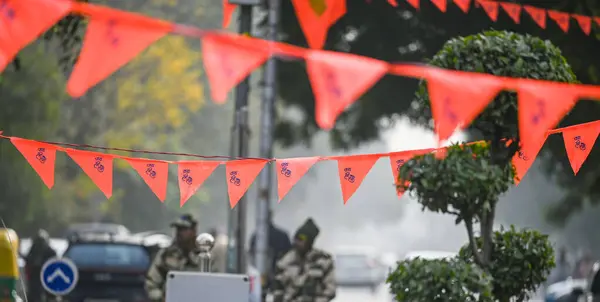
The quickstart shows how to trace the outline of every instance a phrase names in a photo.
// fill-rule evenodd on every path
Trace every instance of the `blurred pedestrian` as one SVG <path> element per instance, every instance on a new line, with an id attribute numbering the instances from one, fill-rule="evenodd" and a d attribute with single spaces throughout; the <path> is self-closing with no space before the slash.
<path id="1" fill-rule="evenodd" d="M 334 261 L 332 255 L 324 251 L 314 248 L 314 243 L 319 233 L 319 229 L 312 219 L 309 219 L 295 232 L 293 248 L 287 253 L 276 263 L 275 274 L 272 287 L 269 290 L 274 302 L 328 302 L 333 300 L 336 295 L 336 285 L 334 271 Z"/>
<path id="2" fill-rule="evenodd" d="M 267 261 L 268 265 L 267 269 L 261 277 L 261 283 L 264 295 L 266 295 L 268 287 L 269 288 L 273 280 L 273 274 L 275 270 L 276 264 L 292 247 L 288 233 L 274 224 L 272 211 L 268 211 L 268 240 Z M 256 265 L 256 232 L 254 232 L 251 238 L 250 243 L 249 253 L 253 263 Z"/>
<path id="3" fill-rule="evenodd" d="M 50 240 L 48 232 L 43 229 L 39 229 L 36 236 L 32 241 L 32 244 L 28 254 L 25 258 L 25 270 L 28 278 L 27 283 L 27 288 L 28 292 L 27 297 L 32 301 L 42 302 L 48 300 L 48 295 L 42 285 L 41 282 L 40 276 L 42 268 L 46 261 L 56 256 L 56 251 L 54 251 L 50 245 Z"/>
<path id="4" fill-rule="evenodd" d="M 191 214 L 186 214 L 181 216 L 174 222 L 170 225 L 176 230 L 176 235 L 172 244 L 168 247 L 160 250 L 155 257 L 147 273 L 145 286 L 148 296 L 151 301 L 164 301 L 165 297 L 165 292 L 166 276 L 169 271 L 200 271 L 201 267 L 200 257 L 198 256 L 201 252 L 200 248 L 196 242 L 197 232 L 197 222 Z"/>

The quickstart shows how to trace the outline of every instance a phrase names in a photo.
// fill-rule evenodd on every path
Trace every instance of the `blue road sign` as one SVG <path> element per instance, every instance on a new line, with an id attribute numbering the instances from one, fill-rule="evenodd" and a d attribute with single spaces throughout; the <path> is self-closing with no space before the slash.
<path id="1" fill-rule="evenodd" d="M 74 289 L 78 281 L 78 271 L 76 265 L 68 259 L 64 258 L 52 258 L 45 262 L 42 268 L 40 276 L 42 285 L 47 292 L 56 296 L 64 296 Z"/>

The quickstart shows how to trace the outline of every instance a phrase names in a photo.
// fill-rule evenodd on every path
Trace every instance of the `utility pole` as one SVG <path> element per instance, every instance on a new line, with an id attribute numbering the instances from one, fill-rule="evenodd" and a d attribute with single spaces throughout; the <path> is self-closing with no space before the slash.
<path id="1" fill-rule="evenodd" d="M 246 198 L 242 197 L 237 205 L 236 210 L 229 210 L 228 243 L 227 271 L 231 273 L 236 273 L 245 274 L 247 270 L 246 253 L 245 245 L 246 237 L 246 220 L 247 210 Z M 232 129 L 232 136 L 230 153 L 232 157 L 248 157 L 249 130 L 248 119 L 248 102 L 250 87 L 250 75 L 236 87 L 235 94 L 235 102 L 234 125 Z M 240 15 L 238 33 L 250 37 L 252 29 L 252 15 L 253 5 L 259 5 L 261 0 L 229 0 L 229 4 L 235 4 L 239 6 Z"/>
<path id="2" fill-rule="evenodd" d="M 269 214 L 271 201 L 273 177 L 272 169 L 266 168 L 261 172 L 259 180 L 259 195 L 256 212 L 256 265 L 262 276 L 269 271 L 269 257 L 268 248 L 269 224 L 271 218 Z M 276 76 L 277 70 L 277 58 L 271 57 L 266 63 L 263 76 L 264 80 L 263 94 L 260 138 L 260 157 L 265 158 L 273 158 L 273 136 L 275 105 L 277 86 Z M 280 0 L 267 0 L 268 10 L 268 26 L 266 38 L 272 41 L 278 41 L 280 9 Z"/>

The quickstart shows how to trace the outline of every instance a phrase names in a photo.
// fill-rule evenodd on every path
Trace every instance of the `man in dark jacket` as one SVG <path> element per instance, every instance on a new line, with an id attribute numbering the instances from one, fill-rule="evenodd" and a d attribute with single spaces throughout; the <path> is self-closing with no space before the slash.
<path id="1" fill-rule="evenodd" d="M 28 298 L 32 301 L 45 301 L 47 295 L 41 283 L 40 275 L 43 266 L 45 262 L 54 257 L 56 257 L 56 253 L 50 245 L 50 241 L 48 233 L 44 230 L 40 229 L 36 237 L 33 239 L 32 244 L 28 254 L 25 259 L 26 263 L 26 271 L 28 278 Z"/>
<path id="2" fill-rule="evenodd" d="M 261 282 L 263 289 L 263 301 L 271 282 L 276 265 L 276 264 L 292 247 L 290 239 L 286 232 L 273 224 L 271 211 L 269 211 L 268 216 L 269 225 L 268 236 L 268 270 L 262 278 Z M 256 254 L 256 231 L 251 238 L 249 251 L 252 259 L 255 260 Z"/>

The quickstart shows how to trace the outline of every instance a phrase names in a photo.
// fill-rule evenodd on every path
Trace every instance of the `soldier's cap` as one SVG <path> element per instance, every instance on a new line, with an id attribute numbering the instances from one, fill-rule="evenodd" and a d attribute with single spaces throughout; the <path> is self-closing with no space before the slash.
<path id="1" fill-rule="evenodd" d="M 185 215 L 181 215 L 178 219 L 171 223 L 171 227 L 182 228 L 195 228 L 197 224 L 197 222 L 191 214 L 183 214 Z"/>
<path id="2" fill-rule="evenodd" d="M 320 231 L 315 222 L 310 218 L 305 221 L 305 222 L 296 232 L 294 237 L 303 241 L 312 242 L 315 240 L 318 235 Z"/>

